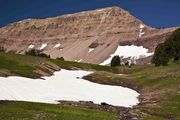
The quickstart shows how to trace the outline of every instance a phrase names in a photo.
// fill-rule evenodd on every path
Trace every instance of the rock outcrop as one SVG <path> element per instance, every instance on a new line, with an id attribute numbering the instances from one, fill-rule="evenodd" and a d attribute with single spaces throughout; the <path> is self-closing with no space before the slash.
<path id="1" fill-rule="evenodd" d="M 160 43 L 164 41 L 176 28 L 159 29 L 153 28 L 144 24 L 143 22 L 134 17 L 128 12 L 120 8 L 116 7 L 111 7 L 109 8 L 99 9 L 90 11 L 82 12 L 74 14 L 70 14 L 56 17 L 43 19 L 29 19 L 10 24 L 0 29 L 0 46 L 4 48 L 6 52 L 13 51 L 19 54 L 23 54 L 27 51 L 31 49 L 41 49 L 43 53 L 49 54 L 53 58 L 59 57 L 63 57 L 67 60 L 75 61 L 79 61 L 98 64 L 105 60 L 115 51 L 119 44 L 122 45 L 126 45 L 133 44 L 143 46 L 147 48 L 151 51 L 154 51 L 155 47 Z"/>

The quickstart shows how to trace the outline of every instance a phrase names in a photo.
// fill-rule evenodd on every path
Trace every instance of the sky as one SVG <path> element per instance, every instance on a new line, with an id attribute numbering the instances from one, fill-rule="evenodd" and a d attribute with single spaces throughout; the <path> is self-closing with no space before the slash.
<path id="1" fill-rule="evenodd" d="M 158 28 L 165 27 L 173 27 L 180 26 L 180 0 L 0 0 L 0 27 L 4 26 L 10 23 L 16 22 L 24 19 L 33 18 L 44 18 L 62 15 L 72 13 L 100 8 L 115 6 L 118 6 L 124 9 L 129 11 L 132 15 L 138 18 L 144 22 L 146 24 L 150 26 Z"/>

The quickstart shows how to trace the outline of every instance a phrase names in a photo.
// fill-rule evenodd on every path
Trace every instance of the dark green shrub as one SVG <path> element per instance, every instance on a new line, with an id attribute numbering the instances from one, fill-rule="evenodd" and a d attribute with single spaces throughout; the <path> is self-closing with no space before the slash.
<path id="1" fill-rule="evenodd" d="M 62 57 L 58 57 L 55 59 L 59 60 L 64 61 L 64 58 Z"/>
<path id="2" fill-rule="evenodd" d="M 121 60 L 120 62 L 120 57 L 118 56 L 114 56 L 111 61 L 111 65 L 112 67 L 119 66 L 120 66 Z"/>
<path id="3" fill-rule="evenodd" d="M 127 60 L 125 63 L 125 66 L 128 66 L 129 64 L 129 62 Z"/>
<path id="4" fill-rule="evenodd" d="M 178 29 L 174 32 L 173 33 L 169 38 L 170 39 L 167 39 L 165 43 L 166 47 L 168 47 L 169 51 L 169 56 L 171 60 L 172 58 L 175 62 L 179 60 L 180 60 L 180 28 Z"/>
<path id="5" fill-rule="evenodd" d="M 5 51 L 4 47 L 0 46 L 0 52 L 5 52 Z"/>
<path id="6" fill-rule="evenodd" d="M 169 58 L 168 54 L 167 54 L 165 49 L 165 45 L 162 43 L 163 44 L 159 44 L 156 48 L 155 53 L 153 57 L 153 61 L 152 61 L 155 65 L 156 66 L 164 65 L 162 66 L 164 66 L 168 64 Z"/>
<path id="7" fill-rule="evenodd" d="M 36 49 L 32 49 L 28 51 L 27 50 L 25 54 L 28 55 L 34 56 L 38 56 L 43 57 L 50 58 L 50 55 L 44 54 L 46 53 L 41 53 L 41 51 Z"/>
<path id="8" fill-rule="evenodd" d="M 28 55 L 35 56 L 39 56 L 39 55 L 41 51 L 40 50 L 32 49 L 28 51 L 27 50 L 25 54 Z"/>
<path id="9" fill-rule="evenodd" d="M 50 55 L 44 54 L 46 53 L 41 53 L 37 56 L 43 57 L 50 58 Z"/>

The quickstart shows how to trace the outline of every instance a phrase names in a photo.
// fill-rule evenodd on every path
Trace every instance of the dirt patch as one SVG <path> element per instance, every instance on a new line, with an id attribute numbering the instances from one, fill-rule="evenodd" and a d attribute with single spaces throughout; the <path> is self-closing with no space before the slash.
<path id="1" fill-rule="evenodd" d="M 159 95 L 159 93 L 157 92 L 155 92 L 147 88 L 143 88 L 142 90 L 141 88 L 140 95 L 141 93 L 139 100 L 140 98 L 140 102 L 139 106 L 149 108 L 156 108 L 160 107 L 158 99 L 156 99 Z"/>

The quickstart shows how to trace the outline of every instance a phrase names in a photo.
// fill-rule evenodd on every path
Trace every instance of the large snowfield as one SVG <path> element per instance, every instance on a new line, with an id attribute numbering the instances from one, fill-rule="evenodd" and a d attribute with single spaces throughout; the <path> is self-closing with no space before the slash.
<path id="1" fill-rule="evenodd" d="M 126 46 L 118 46 L 118 47 L 115 52 L 116 53 L 111 54 L 109 58 L 99 65 L 106 65 L 110 64 L 111 60 L 112 60 L 113 56 L 118 55 L 121 57 L 125 58 L 132 57 L 130 58 L 135 57 L 133 58 L 138 59 L 142 56 L 147 57 L 153 55 L 153 53 L 149 53 L 148 50 L 149 49 L 147 49 L 142 46 L 137 46 L 133 45 L 129 46 L 128 45 Z"/>
<path id="2" fill-rule="evenodd" d="M 107 103 L 111 105 L 129 107 L 131 107 L 138 104 L 139 102 L 138 98 L 139 94 L 135 91 L 128 88 L 117 86 L 103 85 L 91 82 L 82 79 L 80 78 L 91 73 L 93 72 L 81 71 L 82 70 L 76 71 L 71 71 L 62 69 L 61 71 L 55 72 L 53 76 L 49 77 L 44 77 L 44 80 L 40 79 L 33 79 L 21 77 L 7 77 L 9 78 L 0 77 L 0 100 L 5 100 L 26 101 L 35 102 L 50 103 L 57 104 L 58 99 L 59 100 L 76 101 L 92 101 L 97 104 L 101 104 L 103 102 Z"/>

